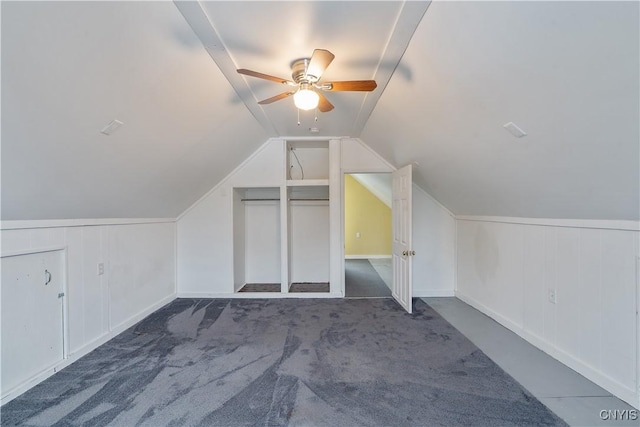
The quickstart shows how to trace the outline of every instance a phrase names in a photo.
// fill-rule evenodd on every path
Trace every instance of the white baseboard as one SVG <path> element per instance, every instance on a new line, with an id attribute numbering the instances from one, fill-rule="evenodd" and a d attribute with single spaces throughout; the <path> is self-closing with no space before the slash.
<path id="1" fill-rule="evenodd" d="M 345 259 L 391 259 L 393 255 L 346 255 L 345 253 Z"/>
<path id="2" fill-rule="evenodd" d="M 292 293 L 260 292 L 225 293 L 190 292 L 181 292 L 183 293 L 178 293 L 177 298 L 187 298 L 220 299 L 262 299 L 285 298 L 343 298 L 342 293 L 314 293 L 310 292 Z"/>
<path id="3" fill-rule="evenodd" d="M 114 336 L 122 332 L 160 308 L 176 299 L 177 295 L 174 293 L 163 298 L 157 302 L 133 316 L 132 316 L 119 324 L 112 327 L 110 333 Z"/>
<path id="4" fill-rule="evenodd" d="M 414 289 L 413 297 L 416 298 L 443 297 L 454 297 L 455 295 L 454 290 L 429 289 L 421 290 L 417 292 Z"/>
<path id="5" fill-rule="evenodd" d="M 247 292 L 237 293 L 218 293 L 196 292 L 183 292 L 177 294 L 177 298 L 191 298 L 222 299 L 271 298 L 343 298 L 344 296 L 340 293 L 312 293 L 308 292 L 298 293 L 283 293 L 255 292 L 251 293 Z M 454 297 L 454 290 L 445 290 L 433 289 L 431 290 L 423 290 L 417 293 L 412 294 L 414 298 L 433 297 Z"/>
<path id="6" fill-rule="evenodd" d="M 522 325 L 520 325 L 503 316 L 472 298 L 466 295 L 458 290 L 455 290 L 455 297 L 461 300 L 467 304 L 487 315 L 508 329 L 520 335 L 523 330 Z"/>
<path id="7" fill-rule="evenodd" d="M 57 372 L 65 368 L 121 333 L 138 322 L 165 305 L 176 299 L 176 294 L 171 294 L 142 311 L 101 336 L 70 353 L 67 357 L 53 366 L 37 374 L 10 390 L 0 398 L 0 405 L 4 405 L 53 375 Z"/>
<path id="8" fill-rule="evenodd" d="M 522 326 L 497 313 L 474 299 L 456 290 L 454 295 L 461 300 L 474 308 L 490 317 L 531 344 L 570 368 L 577 372 L 622 400 L 628 403 L 635 408 L 640 409 L 640 393 L 626 387 L 622 384 L 572 355 L 558 348 L 549 342 L 542 338 L 525 330 Z"/>

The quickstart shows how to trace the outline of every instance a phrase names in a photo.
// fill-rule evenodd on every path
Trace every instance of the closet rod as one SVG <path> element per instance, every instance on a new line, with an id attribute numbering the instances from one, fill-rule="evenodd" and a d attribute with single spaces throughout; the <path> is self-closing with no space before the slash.
<path id="1" fill-rule="evenodd" d="M 328 201 L 331 199 L 325 198 L 294 198 L 290 199 L 287 200 L 291 201 Z M 248 198 L 244 199 L 241 199 L 241 201 L 278 201 L 281 199 L 274 198 L 270 199 L 264 198 L 256 198 L 254 199 Z"/>

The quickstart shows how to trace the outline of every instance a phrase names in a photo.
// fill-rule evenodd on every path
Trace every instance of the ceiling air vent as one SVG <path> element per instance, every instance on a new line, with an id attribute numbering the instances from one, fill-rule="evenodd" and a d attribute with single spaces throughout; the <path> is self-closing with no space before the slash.
<path id="1" fill-rule="evenodd" d="M 520 138 L 525 136 L 528 134 L 520 128 L 515 124 L 512 122 L 510 122 L 502 126 L 506 129 L 506 130 L 516 137 Z"/>
<path id="2" fill-rule="evenodd" d="M 110 135 L 118 129 L 124 124 L 120 121 L 116 119 L 114 119 L 106 126 L 100 131 L 101 133 L 106 135 Z"/>

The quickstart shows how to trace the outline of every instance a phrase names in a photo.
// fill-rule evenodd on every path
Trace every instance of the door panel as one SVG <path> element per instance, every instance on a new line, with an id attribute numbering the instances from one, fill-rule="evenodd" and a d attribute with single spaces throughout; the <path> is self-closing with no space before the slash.
<path id="1" fill-rule="evenodd" d="M 393 281 L 393 289 L 392 294 L 394 298 L 407 312 L 412 313 L 412 252 L 411 247 L 412 225 L 412 166 L 408 165 L 393 173 L 392 202 L 392 219 L 393 229 L 392 233 Z"/>
<path id="2" fill-rule="evenodd" d="M 50 368 L 64 358 L 63 313 L 63 301 L 58 294 L 63 292 L 63 251 L 53 251 L 33 254 L 5 257 L 1 259 L 2 280 L 1 295 L 1 393 L 3 397 L 13 389 L 36 375 Z"/>

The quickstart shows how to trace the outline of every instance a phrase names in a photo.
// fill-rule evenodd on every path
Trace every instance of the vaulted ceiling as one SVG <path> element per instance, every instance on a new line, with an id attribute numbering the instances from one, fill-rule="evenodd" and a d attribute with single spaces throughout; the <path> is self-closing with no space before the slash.
<path id="1" fill-rule="evenodd" d="M 266 130 L 273 136 L 357 136 L 369 117 L 399 61 L 430 2 L 368 2 L 364 1 L 340 2 L 277 2 L 176 2 L 178 7 L 211 56 L 247 107 Z M 301 111 L 299 116 L 291 97 L 266 105 L 257 105 L 259 101 L 284 92 L 291 92 L 291 87 L 270 81 L 238 75 L 237 68 L 245 68 L 285 79 L 292 80 L 291 63 L 297 59 L 310 57 L 315 48 L 329 50 L 336 56 L 322 76 L 321 82 L 376 79 L 379 87 L 372 92 L 325 92 L 325 96 L 336 108 L 330 112 Z"/>
<path id="2" fill-rule="evenodd" d="M 374 149 L 394 164 L 419 163 L 413 180 L 456 214 L 558 218 L 638 220 L 640 205 L 639 2 L 537 2 L 434 2 L 422 20 L 400 64 L 409 77 L 396 72 L 360 136 Z M 502 127 L 512 121 L 529 134 L 517 139 Z"/>
<path id="3" fill-rule="evenodd" d="M 33 219 L 177 216 L 238 165 L 270 136 L 357 136 L 396 166 L 414 162 L 416 182 L 456 214 L 639 220 L 640 199 L 639 98 L 639 3 L 635 2 L 175 2 L 2 2 L 2 220 Z M 291 61 L 310 55 L 314 48 L 328 49 L 337 56 L 323 76 L 324 80 L 376 79 L 379 87 L 372 93 L 326 93 L 336 109 L 325 114 L 301 113 L 299 127 L 291 98 L 260 107 L 256 102 L 286 90 L 276 83 L 238 75 L 235 68 L 247 68 L 289 79 Z M 512 121 L 529 134 L 517 139 L 501 126 Z M 109 137 L 99 131 L 114 118 L 125 124 Z"/>

